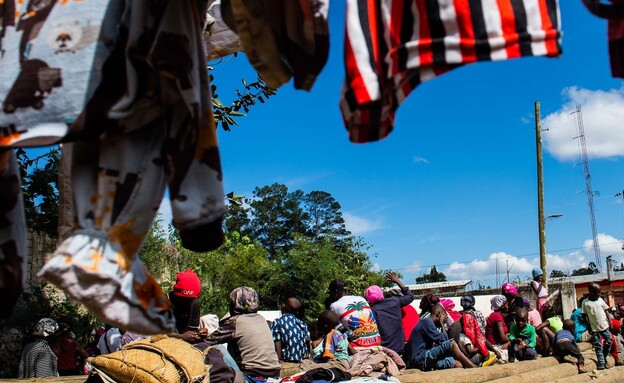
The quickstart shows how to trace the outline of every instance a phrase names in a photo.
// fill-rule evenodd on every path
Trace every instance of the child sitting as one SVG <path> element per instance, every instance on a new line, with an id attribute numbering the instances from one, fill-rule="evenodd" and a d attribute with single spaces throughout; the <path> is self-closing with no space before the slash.
<path id="1" fill-rule="evenodd" d="M 459 347 L 455 341 L 449 339 L 444 328 L 448 315 L 444 309 L 440 304 L 436 304 L 433 308 L 429 317 L 420 320 L 413 330 L 406 348 L 409 354 L 408 366 L 418 368 L 424 371 L 435 369 L 445 369 L 455 367 L 459 367 L 472 368 L 476 367 L 461 351 Z"/>
<path id="2" fill-rule="evenodd" d="M 279 358 L 281 362 L 300 363 L 308 352 L 309 342 L 309 335 L 308 326 L 300 319 L 302 315 L 302 305 L 299 299 L 292 297 L 288 297 L 284 302 L 281 310 L 283 315 L 273 321 L 271 328 L 276 350 Z"/>
<path id="3" fill-rule="evenodd" d="M 582 306 L 582 314 L 588 324 L 588 328 L 592 336 L 591 342 L 594 347 L 598 364 L 597 370 L 603 370 L 609 367 L 606 361 L 605 356 L 611 348 L 612 344 L 611 334 L 609 330 L 609 321 L 608 306 L 600 296 L 600 286 L 596 283 L 592 283 L 588 286 L 589 294 L 588 298 L 583 301 Z"/>
<path id="4" fill-rule="evenodd" d="M 561 359 L 568 355 L 574 356 L 577 360 L 578 373 L 585 373 L 584 364 L 584 358 L 580 351 L 576 342 L 575 334 L 575 325 L 574 321 L 570 319 L 566 319 L 563 323 L 563 328 L 556 332 L 553 343 L 553 348 L 555 356 Z"/>
<path id="5" fill-rule="evenodd" d="M 323 335 L 319 329 L 318 321 L 315 321 L 310 324 L 309 328 L 310 332 L 310 356 L 313 360 L 318 357 L 322 354 L 323 346 L 322 348 Z"/>
<path id="6" fill-rule="evenodd" d="M 350 368 L 349 359 L 349 352 L 354 352 L 350 346 L 347 336 L 336 329 L 340 322 L 339 316 L 334 311 L 326 310 L 319 315 L 315 328 L 319 335 L 322 334 L 322 341 L 315 348 L 313 343 L 317 343 L 318 339 L 312 343 L 314 348 L 312 354 L 312 359 L 307 359 L 303 361 L 300 367 L 301 371 L 306 371 L 318 368 L 338 368 L 346 371 Z M 318 334 L 313 337 L 318 338 Z"/>
<path id="7" fill-rule="evenodd" d="M 532 360 L 537 358 L 537 352 L 535 351 L 536 339 L 536 335 L 535 328 L 528 323 L 528 312 L 525 308 L 516 309 L 516 316 L 515 323 L 512 324 L 509 331 L 510 346 L 509 347 L 509 362 L 511 363 L 516 360 Z"/>
<path id="8" fill-rule="evenodd" d="M 542 356 L 549 356 L 553 351 L 552 347 L 555 336 L 555 334 L 563 328 L 563 323 L 560 317 L 556 314 L 555 310 L 551 307 L 547 307 L 544 311 L 544 318 L 546 318 L 541 324 L 536 327 L 536 333 L 540 335 Z"/>

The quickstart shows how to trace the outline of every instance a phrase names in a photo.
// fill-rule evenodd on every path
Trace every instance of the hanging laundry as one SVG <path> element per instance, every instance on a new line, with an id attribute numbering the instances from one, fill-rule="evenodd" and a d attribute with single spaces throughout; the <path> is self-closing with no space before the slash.
<path id="1" fill-rule="evenodd" d="M 208 61 L 213 60 L 232 54 L 236 53 L 242 50 L 242 46 L 239 37 L 224 23 L 221 13 L 221 0 L 211 0 L 206 17 L 206 26 L 204 36 L 206 52 Z"/>
<path id="2" fill-rule="evenodd" d="M 613 77 L 624 78 L 624 1 L 620 0 L 610 0 L 610 3 L 605 3 L 598 0 L 583 0 L 584 6 L 593 14 L 602 18 L 608 19 L 608 42 L 611 71 Z"/>
<path id="3" fill-rule="evenodd" d="M 351 142 L 362 143 L 379 140 L 387 136 L 393 129 L 396 109 L 415 87 L 421 83 L 462 65 L 482 61 L 496 61 L 529 56 L 555 57 L 561 55 L 559 9 L 557 0 L 474 0 L 470 1 L 432 0 L 382 0 L 373 2 L 347 0 L 345 42 L 345 55 L 346 79 L 342 89 L 340 106 Z"/>
<path id="4" fill-rule="evenodd" d="M 249 60 L 269 87 L 276 89 L 294 77 L 294 85 L 296 89 L 310 90 L 316 78 L 326 63 L 329 52 L 328 13 L 330 0 L 301 0 L 293 1 L 249 0 L 222 0 L 222 15 L 227 25 L 239 35 L 244 50 Z"/>
<path id="5" fill-rule="evenodd" d="M 3 4 L 2 20 L 0 66 L 0 146 L 43 146 L 60 142 L 67 136 L 83 131 L 85 121 L 78 119 L 86 102 L 90 98 L 101 81 L 100 66 L 110 54 L 112 46 L 106 42 L 115 42 L 115 23 L 103 24 L 104 20 L 118 19 L 122 10 L 111 1 L 86 2 L 82 1 L 28 1 L 6 0 Z"/>
<path id="6" fill-rule="evenodd" d="M 48 84 L 45 91 L 18 92 L 20 102 L 11 104 L 16 107 L 0 110 L 0 120 L 5 127 L 0 145 L 6 147 L 39 145 L 73 141 L 72 177 L 75 218 L 74 230 L 39 273 L 85 305 L 98 317 L 108 323 L 140 334 L 149 334 L 172 331 L 174 324 L 170 303 L 158 284 L 139 261 L 139 250 L 155 216 L 166 187 L 170 190 L 174 226 L 179 229 L 183 246 L 196 251 L 216 249 L 223 241 L 221 221 L 225 211 L 221 169 L 202 38 L 207 1 L 184 2 L 165 0 L 156 3 L 147 0 L 87 2 L 50 0 L 46 15 L 42 13 L 34 30 L 41 33 L 29 33 L 26 43 L 19 25 L 2 29 L 4 57 L 11 57 L 15 64 L 31 59 L 53 64 L 53 73 L 37 71 L 28 75 L 31 82 Z M 48 43 L 51 35 L 43 34 L 50 25 L 63 24 L 68 13 L 56 9 L 82 5 L 87 15 L 95 8 L 100 10 L 99 19 L 82 19 L 83 13 L 74 8 L 73 17 L 85 25 L 98 26 L 96 47 L 82 69 L 99 80 L 82 87 L 64 79 L 76 62 L 63 57 L 72 51 L 40 48 Z M 8 231 L 0 229 L 0 244 L 22 240 L 19 230 Z M 82 94 L 82 104 L 68 100 L 68 105 L 61 104 L 61 95 L 70 92 L 75 84 L 77 94 Z M 11 89 L 0 87 L 0 98 L 5 106 L 11 98 Z M 13 201 L 16 192 L 7 187 L 6 192 L 14 191 L 5 202 Z M 31 0 L 23 6 L 27 8 L 40 1 Z M 0 73 L 4 74 L 5 62 L 0 60 Z M 0 279 L 0 293 L 8 283 Z M 106 55 L 98 56 L 99 48 L 105 48 Z M 45 98 L 33 101 L 34 96 Z"/>

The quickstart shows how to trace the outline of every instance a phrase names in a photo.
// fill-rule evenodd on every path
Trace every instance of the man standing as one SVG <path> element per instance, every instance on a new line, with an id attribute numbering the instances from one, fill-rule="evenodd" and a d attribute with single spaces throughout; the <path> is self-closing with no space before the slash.
<path id="1" fill-rule="evenodd" d="M 340 320 L 342 324 L 346 329 L 351 347 L 368 347 L 381 345 L 381 339 L 375 317 L 367 301 L 362 296 L 347 295 L 347 286 L 346 282 L 340 279 L 336 279 L 331 282 L 327 291 L 329 295 L 328 302 L 334 302 L 329 305 L 329 309 L 339 315 Z"/>

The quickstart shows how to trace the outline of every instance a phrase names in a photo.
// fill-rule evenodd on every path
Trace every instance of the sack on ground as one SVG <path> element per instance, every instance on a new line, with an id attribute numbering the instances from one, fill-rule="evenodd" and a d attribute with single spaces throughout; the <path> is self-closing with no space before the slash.
<path id="1" fill-rule="evenodd" d="M 129 344 L 117 352 L 88 359 L 93 367 L 95 373 L 101 375 L 104 381 L 145 383 L 209 383 L 208 369 L 204 362 L 204 358 L 201 352 L 188 343 L 178 339 L 170 338 L 165 335 L 161 335 Z"/>

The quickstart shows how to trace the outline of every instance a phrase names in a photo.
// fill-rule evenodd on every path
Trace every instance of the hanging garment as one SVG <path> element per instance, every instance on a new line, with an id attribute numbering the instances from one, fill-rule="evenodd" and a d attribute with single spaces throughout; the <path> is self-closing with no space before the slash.
<path id="1" fill-rule="evenodd" d="M 11 315 L 18 299 L 25 287 L 27 260 L 26 229 L 22 191 L 20 186 L 19 173 L 15 156 L 12 150 L 2 149 L 0 153 L 0 302 L 0 319 L 8 319 Z"/>
<path id="2" fill-rule="evenodd" d="M 242 50 L 242 46 L 239 37 L 224 23 L 221 13 L 221 0 L 210 0 L 206 21 L 207 25 L 205 29 L 204 38 L 208 61 L 213 60 L 232 54 L 236 53 Z"/>
<path id="3" fill-rule="evenodd" d="M 182 245 L 194 251 L 210 251 L 222 244 L 221 218 L 225 212 L 221 170 L 202 37 L 206 0 L 192 2 L 133 0 L 111 0 L 96 2 L 79 11 L 81 1 L 31 0 L 23 3 L 16 0 L 2 3 L 1 45 L 4 54 L 0 60 L 0 76 L 15 73 L 16 79 L 4 81 L 0 93 L 3 106 L 0 117 L 1 146 L 27 146 L 73 141 L 72 176 L 75 217 L 74 231 L 63 242 L 39 274 L 60 287 L 106 322 L 137 333 L 150 334 L 174 330 L 174 323 L 169 302 L 156 281 L 141 264 L 138 253 L 160 204 L 165 188 L 169 186 L 175 227 L 180 230 Z M 5 275 L 21 256 L 20 248 L 25 229 L 23 219 L 10 221 L 15 227 L 0 230 L 0 244 L 5 244 L 1 267 L 0 293 L 15 285 Z M 51 40 L 75 44 L 77 35 L 54 34 L 51 27 L 68 24 L 95 28 L 96 43 L 90 48 L 77 44 L 74 50 L 49 48 Z M 6 216 L 13 213 L 11 204 L 18 199 L 20 190 L 19 186 L 3 188 Z M 85 85 L 63 80 L 72 68 L 83 66 Z M 26 73 L 24 62 L 38 60 L 49 66 Z M 61 102 L 63 93 L 74 90 L 82 105 L 67 99 L 67 106 Z M 15 19 L 7 18 L 7 3 L 25 12 L 13 12 Z M 16 181 L 4 166 L 2 175 L 11 182 Z M 31 81 L 15 88 L 21 75 Z M 10 62 L 18 66 L 13 71 L 5 70 Z M 17 246 L 17 251 L 8 254 L 11 243 Z M 101 47 L 107 54 L 97 55 Z"/>
<path id="4" fill-rule="evenodd" d="M 301 0 L 293 1 L 249 0 L 222 0 L 222 15 L 227 25 L 239 35 L 244 50 L 249 60 L 269 87 L 276 89 L 294 77 L 294 85 L 296 89 L 310 90 L 316 78 L 326 63 L 329 52 L 328 13 L 330 0 Z"/>
<path id="5" fill-rule="evenodd" d="M 115 20 L 119 19 L 123 4 L 122 0 L 88 2 L 73 0 L 66 1 L 48 0 L 5 0 L 0 5 L 3 9 L 0 37 L 0 146 L 20 147 L 49 145 L 83 133 L 87 123 L 90 130 L 90 137 L 97 137 L 99 132 L 92 128 L 85 116 L 80 117 L 86 103 L 94 94 L 101 81 L 101 65 L 110 55 L 117 34 Z"/>
<path id="6" fill-rule="evenodd" d="M 593 14 L 602 18 L 608 19 L 608 41 L 611 70 L 613 77 L 624 78 L 624 1 L 620 0 L 609 0 L 611 3 L 605 3 L 599 0 L 583 0 L 584 6 Z"/>
<path id="7" fill-rule="evenodd" d="M 392 0 L 369 1 L 347 0 L 345 42 L 345 56 L 346 78 L 342 91 L 340 106 L 350 140 L 357 143 L 371 142 L 385 138 L 393 129 L 396 109 L 415 87 L 421 83 L 462 65 L 480 61 L 496 61 L 527 56 L 542 56 L 553 57 L 561 55 L 559 10 L 557 0 L 482 0 L 462 1 L 440 0 Z"/>
<path id="8" fill-rule="evenodd" d="M 198 251 L 212 250 L 222 243 L 221 218 L 225 211 L 216 133 L 210 102 L 201 31 L 202 10 L 198 2 L 163 1 L 162 6 L 147 10 L 148 0 L 138 0 L 131 3 L 125 13 L 121 35 L 127 36 L 125 61 L 126 89 L 121 99 L 108 112 L 116 126 L 105 130 L 99 141 L 73 143 L 72 182 L 74 186 L 76 229 L 60 246 L 40 274 L 86 306 L 95 314 L 106 322 L 137 333 L 150 334 L 174 330 L 174 322 L 170 303 L 158 284 L 139 261 L 139 250 L 156 214 L 165 190 L 169 186 L 175 226 L 179 229 L 183 246 Z"/>

